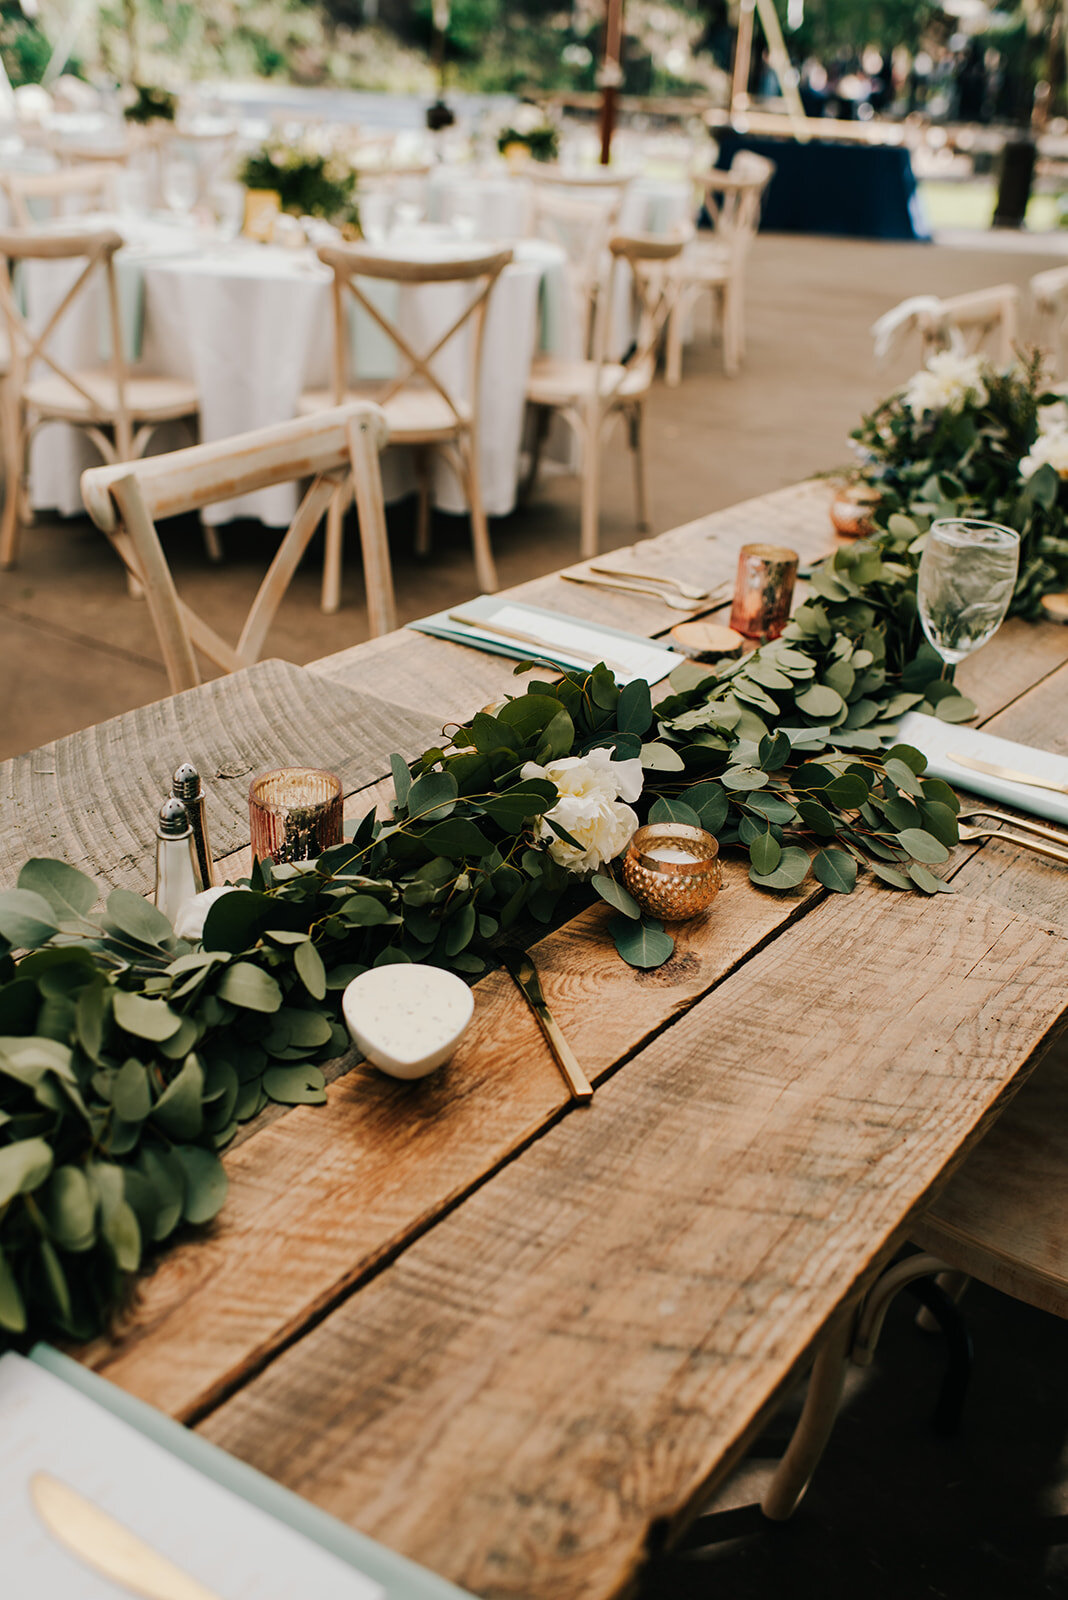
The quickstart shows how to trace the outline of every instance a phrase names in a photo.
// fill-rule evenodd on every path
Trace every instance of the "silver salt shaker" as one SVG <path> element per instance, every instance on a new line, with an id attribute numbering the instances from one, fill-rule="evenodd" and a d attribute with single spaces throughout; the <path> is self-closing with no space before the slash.
<path id="1" fill-rule="evenodd" d="M 164 801 L 159 813 L 157 824 L 155 905 L 173 925 L 181 909 L 197 892 L 198 887 L 195 874 L 193 836 L 188 813 L 182 801 L 171 795 Z"/>
<path id="2" fill-rule="evenodd" d="M 192 764 L 185 762 L 175 770 L 172 781 L 172 795 L 183 803 L 187 811 L 192 832 L 194 860 L 198 891 L 213 887 L 215 882 L 212 857 L 208 835 L 204 790 L 198 771 Z"/>

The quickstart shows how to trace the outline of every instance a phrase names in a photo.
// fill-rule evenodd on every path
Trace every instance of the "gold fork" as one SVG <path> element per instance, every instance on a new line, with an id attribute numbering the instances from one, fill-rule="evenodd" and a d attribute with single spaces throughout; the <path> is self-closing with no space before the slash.
<path id="1" fill-rule="evenodd" d="M 958 828 L 961 841 L 997 839 L 1020 846 L 1045 857 L 1068 864 L 1068 834 L 1044 826 L 1036 822 L 1011 816 L 989 808 L 977 808 L 958 814 Z M 972 825 L 972 818 L 987 818 L 993 823 L 1001 823 L 1001 827 Z"/>

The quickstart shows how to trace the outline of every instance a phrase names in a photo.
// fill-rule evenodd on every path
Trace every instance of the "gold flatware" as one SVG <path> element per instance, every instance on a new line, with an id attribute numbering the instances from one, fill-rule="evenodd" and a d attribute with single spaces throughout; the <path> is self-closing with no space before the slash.
<path id="1" fill-rule="evenodd" d="M 534 960 L 528 953 L 516 947 L 505 947 L 497 951 L 498 957 L 515 982 L 539 1024 L 571 1093 L 573 1099 L 580 1103 L 587 1103 L 592 1099 L 593 1089 L 545 1002 Z"/>
<path id="2" fill-rule="evenodd" d="M 41 1471 L 30 1478 L 30 1493 L 36 1512 L 52 1536 L 89 1568 L 145 1600 L 219 1600 L 218 1596 L 166 1559 L 119 1522 L 61 1480 Z"/>
<path id="3" fill-rule="evenodd" d="M 589 576 L 564 572 L 559 575 L 566 581 L 585 586 L 592 586 L 600 589 L 632 593 L 655 599 L 672 608 L 684 611 L 691 614 L 698 608 L 698 603 L 645 583 L 631 582 L 614 578 Z"/>
<path id="4" fill-rule="evenodd" d="M 470 628 L 518 643 L 533 646 L 541 657 L 552 656 L 558 653 L 574 659 L 581 665 L 594 667 L 604 660 L 606 665 L 618 671 L 626 670 L 621 664 L 603 656 L 578 647 L 560 645 L 555 646 L 532 633 L 498 624 L 463 612 L 449 612 L 449 620 Z"/>
<path id="5" fill-rule="evenodd" d="M 948 758 L 959 765 L 1005 781 L 1052 791 L 1061 794 L 1068 795 L 1068 784 L 1018 771 L 960 753 L 948 752 Z"/>
<path id="6" fill-rule="evenodd" d="M 693 600 L 703 600 L 708 598 L 709 590 L 682 581 L 670 575 L 651 573 L 629 568 L 616 568 L 604 563 L 591 563 L 589 571 L 623 579 L 634 579 L 671 586 L 677 590 L 681 596 Z"/>
<path id="7" fill-rule="evenodd" d="M 1031 821 L 984 808 L 978 808 L 958 814 L 958 832 L 963 842 L 989 838 L 1000 840 L 1022 847 L 1042 856 L 1068 864 L 1068 834 Z M 989 819 L 991 823 L 999 823 L 1004 826 L 974 826 L 971 819 L 980 817 Z"/>

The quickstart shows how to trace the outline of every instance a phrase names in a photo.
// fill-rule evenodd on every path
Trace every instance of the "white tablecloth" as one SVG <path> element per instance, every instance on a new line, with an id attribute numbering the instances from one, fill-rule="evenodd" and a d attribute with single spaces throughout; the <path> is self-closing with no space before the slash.
<path id="1" fill-rule="evenodd" d="M 201 437 L 206 443 L 295 416 L 303 389 L 330 386 L 332 336 L 330 274 L 310 253 L 239 243 L 213 249 L 172 233 L 170 239 L 142 230 L 139 245 L 119 268 L 124 300 L 143 282 L 144 370 L 191 379 L 200 395 Z M 539 294 L 547 301 L 545 322 L 561 337 L 563 253 L 543 241 L 518 241 L 515 260 L 501 275 L 488 310 L 482 368 L 481 480 L 487 513 L 502 516 L 514 508 L 527 377 L 539 333 Z M 81 508 L 76 479 L 81 468 L 94 463 L 93 451 L 59 424 L 44 429 L 34 445 L 31 478 L 34 504 L 71 513 Z M 438 284 L 397 288 L 391 311 L 416 349 L 427 350 L 461 311 L 468 290 L 459 285 Z M 212 509 L 209 520 L 221 522 L 243 515 L 284 527 L 295 510 L 295 491 L 283 486 Z M 100 304 L 87 300 L 83 310 L 72 316 L 63 343 L 64 358 L 94 365 L 100 361 Z M 38 321 L 60 293 L 68 264 L 35 264 L 26 281 L 31 314 Z M 357 377 L 383 375 L 383 339 L 356 327 Z M 412 488 L 413 476 L 406 452 L 389 451 L 384 466 L 387 495 L 394 498 Z M 465 340 L 457 339 L 441 355 L 441 375 L 463 393 Z M 466 509 L 457 483 L 442 464 L 434 485 L 436 504 L 457 513 Z M 412 237 L 411 246 L 435 254 L 471 251 L 473 244 L 426 233 Z"/>

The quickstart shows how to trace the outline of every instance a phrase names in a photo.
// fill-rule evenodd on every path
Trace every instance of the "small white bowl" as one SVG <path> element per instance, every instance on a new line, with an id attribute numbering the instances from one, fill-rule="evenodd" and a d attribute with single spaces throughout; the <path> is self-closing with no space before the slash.
<path id="1" fill-rule="evenodd" d="M 412 963 L 397 963 L 368 970 L 347 984 L 343 997 L 343 1013 L 351 1038 L 365 1057 L 383 1072 L 400 1079 L 417 1079 L 434 1071 L 453 1055 L 471 1020 L 475 999 L 469 986 L 455 975 L 435 967 Z"/>

